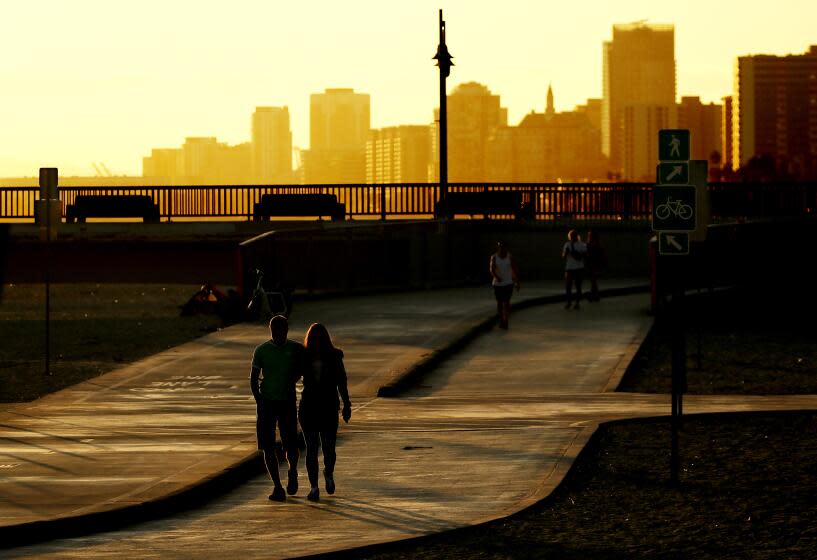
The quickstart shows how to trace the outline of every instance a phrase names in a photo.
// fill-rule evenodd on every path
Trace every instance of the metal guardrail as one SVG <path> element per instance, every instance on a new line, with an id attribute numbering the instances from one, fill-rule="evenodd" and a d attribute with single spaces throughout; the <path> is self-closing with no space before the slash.
<path id="1" fill-rule="evenodd" d="M 252 220 L 253 205 L 266 193 L 317 193 L 332 194 L 345 205 L 347 218 L 413 218 L 433 216 L 439 196 L 439 184 L 347 184 L 229 186 L 59 187 L 63 216 L 68 205 L 73 203 L 77 195 L 119 195 L 134 194 L 151 196 L 159 207 L 161 219 L 167 221 L 179 218 L 223 218 Z M 649 183 L 450 183 L 449 192 L 512 190 L 523 192 L 523 202 L 532 204 L 537 220 L 564 217 L 613 220 L 650 220 L 653 184 Z M 713 218 L 759 218 L 813 215 L 817 208 L 817 183 L 714 183 L 709 185 Z M 35 187 L 0 187 L 0 220 L 30 221 L 34 219 L 34 203 L 39 197 L 39 189 Z"/>

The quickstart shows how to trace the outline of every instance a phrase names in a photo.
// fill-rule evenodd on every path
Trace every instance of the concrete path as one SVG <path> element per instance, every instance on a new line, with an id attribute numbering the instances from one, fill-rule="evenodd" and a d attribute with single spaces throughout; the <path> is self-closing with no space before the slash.
<path id="1" fill-rule="evenodd" d="M 233 470 L 255 455 L 254 406 L 248 387 L 249 362 L 253 347 L 269 337 L 266 326 L 239 325 L 172 349 L 31 403 L 0 406 L 0 533 L 19 538 L 27 530 L 38 538 L 42 530 L 55 530 L 54 520 L 78 518 L 96 524 L 94 514 L 124 510 L 143 517 L 145 504 L 155 504 Z M 493 315 L 495 305 L 488 287 L 327 300 L 296 304 L 292 324 L 291 337 L 300 338 L 310 322 L 321 321 L 328 325 L 338 344 L 346 349 L 351 394 L 356 407 L 366 406 L 381 387 L 397 380 L 418 363 L 452 343 Z M 527 286 L 514 298 L 517 302 L 560 293 L 560 284 Z M 52 523 L 44 528 L 37 523 Z"/>
<path id="2" fill-rule="evenodd" d="M 517 511 L 552 492 L 601 420 L 666 414 L 670 408 L 668 396 L 604 392 L 624 369 L 648 324 L 645 295 L 604 300 L 579 312 L 565 310 L 559 305 L 538 307 L 514 315 L 510 332 L 492 330 L 426 376 L 420 385 L 398 399 L 371 399 L 356 407 L 352 423 L 342 429 L 337 473 L 338 491 L 315 505 L 304 500 L 305 491 L 281 505 L 265 500 L 271 486 L 263 475 L 197 510 L 112 532 L 3 551 L 8 558 L 110 558 L 119 556 L 153 558 L 287 557 L 341 549 L 419 535 L 500 517 Z M 696 412 L 817 408 L 816 396 L 736 397 L 687 397 L 684 410 Z"/>

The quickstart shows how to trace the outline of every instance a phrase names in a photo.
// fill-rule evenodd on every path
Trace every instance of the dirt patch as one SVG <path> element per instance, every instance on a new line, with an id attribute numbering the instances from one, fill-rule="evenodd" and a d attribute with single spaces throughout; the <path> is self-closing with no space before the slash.
<path id="1" fill-rule="evenodd" d="M 681 483 L 675 487 L 670 480 L 670 428 L 668 420 L 628 422 L 601 426 L 566 478 L 552 495 L 527 510 L 503 520 L 350 555 L 355 558 L 387 559 L 636 558 L 817 558 L 817 464 L 817 411 L 804 413 L 688 416 L 680 433 Z M 788 394 L 817 392 L 817 337 L 813 328 L 806 328 L 815 310 L 813 301 L 798 301 L 796 305 L 783 305 L 774 297 L 761 298 L 744 290 L 688 299 L 689 316 L 688 350 L 689 390 L 696 393 L 755 393 Z M 626 391 L 670 392 L 671 355 L 669 334 L 665 328 L 648 339 L 625 379 Z M 697 336 L 701 339 L 701 368 L 697 367 Z"/>
<path id="2" fill-rule="evenodd" d="M 817 556 L 817 460 L 817 414 L 772 414 L 699 417 L 686 422 L 681 438 L 682 462 L 681 486 L 671 486 L 669 478 L 670 431 L 667 422 L 637 422 L 602 427 L 561 486 L 549 498 L 515 516 L 483 526 L 425 538 L 410 546 L 394 546 L 381 553 L 356 556 L 376 559 L 443 558 L 448 559 L 491 558 L 811 558 Z"/>
<path id="3" fill-rule="evenodd" d="M 812 328 L 817 311 L 817 300 L 812 296 L 799 295 L 790 302 L 783 301 L 777 293 L 760 294 L 745 289 L 686 297 L 684 306 L 687 310 L 687 372 L 688 392 L 694 394 L 817 394 L 817 329 Z M 638 355 L 629 374 L 625 376 L 619 390 L 630 392 L 667 393 L 671 392 L 671 326 L 669 321 L 657 322 L 651 339 Z"/>

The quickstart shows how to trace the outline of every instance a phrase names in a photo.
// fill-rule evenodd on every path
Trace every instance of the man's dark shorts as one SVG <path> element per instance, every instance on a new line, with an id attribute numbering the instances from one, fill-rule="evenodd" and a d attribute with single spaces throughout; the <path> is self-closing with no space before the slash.
<path id="1" fill-rule="evenodd" d="M 258 449 L 273 449 L 276 442 L 276 424 L 280 432 L 284 450 L 297 446 L 297 417 L 295 401 L 281 401 L 267 400 L 262 397 L 257 404 L 257 421 L 256 426 L 258 445 Z"/>
<path id="2" fill-rule="evenodd" d="M 506 286 L 494 286 L 495 299 L 499 302 L 510 302 L 513 291 L 514 285 L 508 285 Z"/>

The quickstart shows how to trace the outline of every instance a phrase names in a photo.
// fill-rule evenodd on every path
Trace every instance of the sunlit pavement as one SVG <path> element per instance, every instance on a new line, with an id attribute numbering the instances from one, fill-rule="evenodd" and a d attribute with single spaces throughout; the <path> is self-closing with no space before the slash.
<path id="1" fill-rule="evenodd" d="M 557 305 L 539 306 L 514 314 L 509 332 L 494 328 L 446 361 L 398 399 L 374 398 L 375 386 L 390 375 L 393 364 L 411 361 L 406 355 L 424 356 L 430 346 L 492 310 L 474 299 L 485 291 L 456 290 L 343 301 L 357 304 L 356 321 L 368 317 L 379 324 L 363 333 L 343 321 L 345 306 L 329 301 L 301 306 L 301 316 L 328 322 L 347 353 L 355 405 L 352 422 L 342 428 L 337 472 L 338 492 L 316 504 L 305 501 L 307 481 L 302 463 L 301 491 L 284 504 L 269 503 L 270 482 L 261 475 L 201 508 L 116 531 L 3 551 L 6 557 L 215 557 L 239 553 L 246 557 L 286 557 L 347 548 L 424 534 L 507 515 L 539 500 L 555 488 L 601 420 L 668 414 L 669 397 L 660 395 L 619 394 L 611 392 L 650 325 L 647 295 L 610 298 L 576 311 Z M 687 397 L 686 411 L 817 408 L 817 399 L 810 396 L 787 397 Z M 169 410 L 149 427 L 142 423 L 141 442 L 129 444 L 135 448 L 156 446 L 156 453 L 184 455 L 178 447 L 191 444 L 178 434 L 160 444 L 172 414 L 190 415 L 189 411 Z M 191 389 L 167 399 L 166 407 L 202 406 L 225 415 L 224 425 L 246 423 L 244 435 L 232 425 L 231 437 L 249 437 L 243 444 L 251 446 L 252 411 L 232 415 L 206 404 L 205 395 L 193 398 Z M 34 481 L 8 479 L 4 484 L 42 490 L 52 477 L 67 485 L 79 476 L 67 473 Z M 229 337 L 212 337 L 235 353 L 243 353 L 237 328 Z M 103 441 L 95 453 L 85 455 L 86 464 L 105 462 L 110 441 Z M 203 442 L 216 433 L 188 427 L 193 442 Z M 195 392 L 227 394 L 220 381 Z M 231 408 L 247 407 L 238 387 Z M 527 297 L 546 294 L 552 288 L 536 287 Z M 86 435 L 75 420 L 73 438 Z M 93 487 L 93 476 L 83 473 L 80 480 Z M 137 464 L 121 478 L 136 478 Z M 133 388 L 119 380 L 105 386 Z M 236 356 L 235 361 L 246 367 L 246 357 Z M 434 296 L 439 296 L 437 311 L 432 311 Z M 245 386 L 246 372 L 236 374 Z M 43 459 L 51 456 L 40 443 Z M 67 439 L 60 454 L 69 453 Z M 72 459 L 81 464 L 81 452 Z"/>

